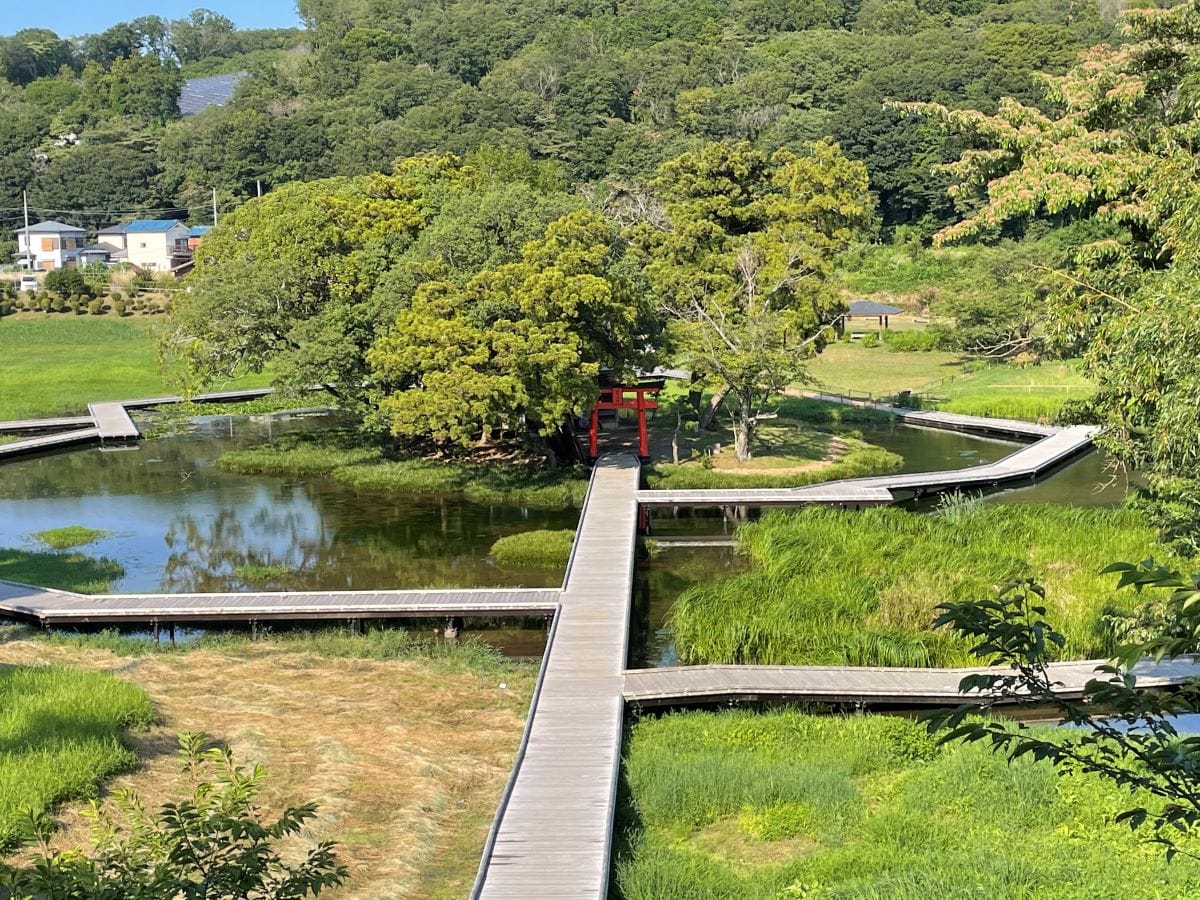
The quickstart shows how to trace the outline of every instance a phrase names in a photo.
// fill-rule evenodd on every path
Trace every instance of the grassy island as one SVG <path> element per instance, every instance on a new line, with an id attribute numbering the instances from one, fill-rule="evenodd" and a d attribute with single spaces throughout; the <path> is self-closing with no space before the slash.
<path id="1" fill-rule="evenodd" d="M 245 474 L 297 477 L 328 477 L 357 490 L 389 494 L 430 495 L 460 494 L 479 503 L 512 503 L 548 509 L 565 508 L 581 503 L 588 482 L 582 471 L 573 468 L 537 469 L 522 465 L 488 464 L 406 457 L 372 442 L 360 433 L 349 429 L 314 434 L 286 435 L 269 445 L 228 452 L 220 457 L 217 464 L 223 470 Z"/>

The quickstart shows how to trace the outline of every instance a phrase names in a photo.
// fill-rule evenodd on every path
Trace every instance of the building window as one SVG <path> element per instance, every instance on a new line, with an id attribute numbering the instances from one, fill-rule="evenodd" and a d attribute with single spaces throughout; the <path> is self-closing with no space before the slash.
<path id="1" fill-rule="evenodd" d="M 49 237 L 43 237 L 41 241 L 41 248 L 43 252 L 51 252 L 57 249 L 55 238 Z"/>

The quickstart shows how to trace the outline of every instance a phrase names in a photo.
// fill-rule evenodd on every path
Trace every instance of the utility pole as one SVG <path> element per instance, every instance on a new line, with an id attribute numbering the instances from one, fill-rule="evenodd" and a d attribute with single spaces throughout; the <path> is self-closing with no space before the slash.
<path id="1" fill-rule="evenodd" d="M 33 270 L 32 253 L 32 248 L 30 236 L 29 211 L 28 204 L 27 191 L 23 191 L 24 222 L 25 242 L 25 254 L 26 268 L 31 271 Z"/>
<path id="2" fill-rule="evenodd" d="M 218 211 L 217 192 L 215 186 L 212 191 L 213 224 L 215 227 L 218 223 Z"/>

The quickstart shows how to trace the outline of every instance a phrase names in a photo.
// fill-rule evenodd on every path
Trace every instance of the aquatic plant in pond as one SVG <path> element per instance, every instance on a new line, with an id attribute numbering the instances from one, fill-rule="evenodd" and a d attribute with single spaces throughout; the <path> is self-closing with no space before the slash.
<path id="1" fill-rule="evenodd" d="M 889 507 L 853 512 L 814 508 L 792 513 L 774 513 L 737 531 L 738 546 L 751 562 L 750 572 L 692 587 L 678 599 L 669 616 L 679 656 L 686 662 L 921 666 L 970 664 L 969 644 L 943 631 L 930 631 L 938 603 L 991 596 L 995 587 L 1016 578 L 1033 576 L 1047 587 L 1049 614 L 1068 638 L 1062 658 L 1104 657 L 1112 650 L 1117 619 L 1137 598 L 1116 591 L 1113 577 L 1098 574 L 1111 561 L 1164 554 L 1141 514 L 1127 509 L 1081 509 L 1046 505 L 996 506 L 971 502 L 954 504 L 939 515 L 923 515 Z"/>
<path id="2" fill-rule="evenodd" d="M 1012 765 L 981 747 L 937 746 L 920 723 L 879 716 L 812 716 L 793 711 L 766 713 L 731 711 L 675 714 L 636 722 L 630 732 L 624 761 L 630 812 L 618 826 L 625 839 L 615 858 L 615 882 L 624 900 L 657 900 L 661 898 L 880 897 L 920 900 L 936 897 L 1048 897 L 1063 898 L 1192 896 L 1200 887 L 1200 865 L 1191 859 L 1165 863 L 1161 852 L 1111 821 L 1112 812 L 1130 804 L 1128 793 L 1092 777 L 1059 778 L 1048 764 L 1021 760 Z"/>
<path id="3" fill-rule="evenodd" d="M 653 489 L 767 488 L 799 486 L 841 479 L 889 473 L 898 470 L 904 461 L 900 456 L 851 436 L 843 436 L 836 439 L 844 446 L 844 454 L 833 461 L 815 464 L 811 467 L 774 472 L 767 468 L 760 471 L 729 471 L 704 466 L 697 462 L 676 464 L 662 463 L 653 465 L 646 470 L 646 482 Z"/>
<path id="4" fill-rule="evenodd" d="M 110 589 L 112 582 L 124 576 L 124 569 L 117 561 L 104 557 L 94 557 L 78 552 L 42 552 L 0 547 L 0 580 L 85 593 L 104 593 Z"/>
<path id="5" fill-rule="evenodd" d="M 537 530 L 500 537 L 492 546 L 491 555 L 496 564 L 506 567 L 561 568 L 565 566 L 570 555 L 575 533 L 570 530 Z"/>
<path id="6" fill-rule="evenodd" d="M 64 800 L 93 796 L 103 779 L 134 765 L 134 754 L 121 741 L 125 728 L 148 725 L 154 717 L 149 698 L 140 688 L 105 673 L 50 666 L 33 668 L 12 666 L 0 668 L 0 820 L 0 846 L 10 847 L 32 812 L 43 811 Z"/>
<path id="7" fill-rule="evenodd" d="M 87 545 L 110 535 L 114 532 L 107 530 L 74 525 L 40 531 L 29 535 L 34 539 L 56 550 L 75 548 Z"/>

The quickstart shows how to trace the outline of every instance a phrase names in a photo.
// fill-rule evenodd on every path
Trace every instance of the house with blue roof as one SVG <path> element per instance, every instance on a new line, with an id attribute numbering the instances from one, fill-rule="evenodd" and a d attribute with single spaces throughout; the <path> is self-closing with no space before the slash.
<path id="1" fill-rule="evenodd" d="M 172 272 L 191 261 L 192 253 L 189 241 L 190 228 L 178 220 L 136 219 L 128 223 L 101 229 L 99 237 L 102 242 L 124 251 L 126 260 L 137 268 L 151 272 Z"/>

